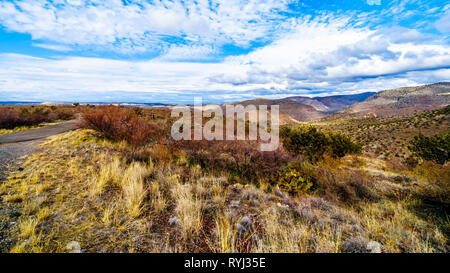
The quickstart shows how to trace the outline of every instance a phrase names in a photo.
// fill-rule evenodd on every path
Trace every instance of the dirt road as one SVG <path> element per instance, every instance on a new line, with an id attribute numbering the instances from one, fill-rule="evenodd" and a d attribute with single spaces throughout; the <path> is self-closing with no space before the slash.
<path id="1" fill-rule="evenodd" d="M 0 183 L 4 179 L 7 172 L 16 168 L 20 157 L 33 153 L 37 150 L 37 144 L 43 142 L 47 137 L 69 131 L 77 128 L 77 120 L 73 120 L 54 125 L 10 134 L 0 136 Z"/>

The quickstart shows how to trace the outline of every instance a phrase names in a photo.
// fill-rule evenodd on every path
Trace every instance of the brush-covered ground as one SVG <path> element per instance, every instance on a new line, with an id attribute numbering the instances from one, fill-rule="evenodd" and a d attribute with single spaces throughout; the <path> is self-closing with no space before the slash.
<path id="1" fill-rule="evenodd" d="M 51 137 L 41 144 L 38 153 L 28 156 L 21 169 L 11 173 L 8 179 L 0 184 L 0 250 L 4 252 L 449 252 L 449 190 L 450 174 L 448 166 L 426 161 L 413 167 L 403 164 L 403 160 L 378 158 L 369 150 L 336 158 L 327 155 L 311 164 L 303 156 L 289 153 L 282 147 L 274 152 L 259 152 L 253 143 L 240 141 L 222 142 L 195 141 L 175 142 L 170 140 L 170 126 L 173 121 L 165 110 L 127 110 L 122 122 L 108 128 L 95 126 L 97 120 L 107 121 L 123 115 L 113 109 L 107 119 L 103 119 L 101 110 L 86 114 L 83 128 Z M 379 135 L 390 138 L 397 133 Z M 133 132 L 135 137 L 130 138 L 127 130 Z"/>
<path id="2" fill-rule="evenodd" d="M 351 135 L 356 140 L 364 144 L 364 152 L 370 156 L 388 160 L 399 160 L 406 159 L 410 154 L 407 147 L 412 137 L 421 134 L 428 136 L 432 136 L 436 134 L 444 134 L 449 132 L 450 124 L 450 106 L 439 109 L 424 111 L 412 111 L 401 114 L 392 114 L 396 112 L 391 110 L 389 115 L 382 115 L 378 116 L 369 114 L 364 117 L 354 118 L 356 117 L 338 115 L 325 118 L 323 121 L 312 121 L 308 123 L 325 130 L 338 131 L 343 131 Z"/>
<path id="3" fill-rule="evenodd" d="M 81 110 L 82 107 L 62 106 L 34 106 L 36 105 L 24 106 L 17 105 L 11 106 L 5 105 L 0 107 L 0 135 L 9 134 L 31 129 L 39 128 L 53 125 L 68 120 L 75 119 L 77 115 Z"/>

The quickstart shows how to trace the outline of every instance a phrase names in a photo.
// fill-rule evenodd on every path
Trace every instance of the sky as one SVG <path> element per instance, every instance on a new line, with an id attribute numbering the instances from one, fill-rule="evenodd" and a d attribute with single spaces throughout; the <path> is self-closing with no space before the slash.
<path id="1" fill-rule="evenodd" d="M 312 0 L 302 1 L 280 0 L 195 0 L 172 1 L 126 0 L 22 0 L 18 1 L 0 0 L 0 101 L 48 101 L 193 103 L 193 97 L 201 96 L 204 102 L 228 102 L 256 98 L 279 98 L 296 95 L 317 96 L 357 93 L 446 81 L 450 81 L 450 2 L 442 0 Z"/>

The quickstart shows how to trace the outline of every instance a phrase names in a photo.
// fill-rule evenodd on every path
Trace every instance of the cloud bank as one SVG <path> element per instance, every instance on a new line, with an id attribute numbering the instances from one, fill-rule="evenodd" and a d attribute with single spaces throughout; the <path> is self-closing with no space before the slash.
<path id="1" fill-rule="evenodd" d="M 191 102 L 193 96 L 203 95 L 205 101 L 222 102 L 259 97 L 274 98 L 297 94 L 347 94 L 450 80 L 450 43 L 438 33 L 448 33 L 449 6 L 433 8 L 423 5 L 431 17 L 415 21 L 409 26 L 399 26 L 392 17 L 376 23 L 381 13 L 371 11 L 359 12 L 318 11 L 314 13 L 301 13 L 302 9 L 293 9 L 291 1 L 153 1 L 71 1 L 4 1 L 0 2 L 0 24 L 9 31 L 30 34 L 34 46 L 55 51 L 53 56 L 34 56 L 24 53 L 0 52 L 0 100 L 75 100 L 79 101 L 110 100 L 160 102 Z M 380 12 L 393 14 L 397 12 L 406 18 L 405 1 L 396 1 L 396 5 L 387 6 Z M 79 54 L 58 56 L 58 52 L 72 52 L 73 50 L 94 53 L 96 57 Z M 115 52 L 125 57 L 110 59 L 101 52 Z M 153 58 L 133 58 L 144 52 L 155 52 Z M 366 1 L 370 5 L 379 5 L 381 1 Z"/>

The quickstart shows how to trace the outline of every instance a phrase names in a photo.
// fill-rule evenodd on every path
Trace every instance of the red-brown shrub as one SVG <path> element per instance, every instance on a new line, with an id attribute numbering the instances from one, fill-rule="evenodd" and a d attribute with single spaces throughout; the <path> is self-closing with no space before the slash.
<path id="1" fill-rule="evenodd" d="M 135 112 L 131 109 L 112 106 L 105 107 L 98 107 L 86 110 L 82 115 L 81 127 L 93 129 L 99 132 L 108 139 L 117 140 L 125 140 L 133 146 L 141 146 L 158 137 L 158 131 L 156 125 L 153 124 L 137 116 Z"/>
<path id="2" fill-rule="evenodd" d="M 68 120 L 74 118 L 75 112 L 73 109 L 69 108 L 58 107 L 54 106 L 54 107 L 33 107 L 14 106 L 14 108 L 8 107 L 4 107 L 0 108 L 0 128 L 8 129 L 12 129 L 16 127 L 23 126 L 32 126 L 40 124 L 45 122 L 49 122 L 57 120 Z"/>
<path id="3" fill-rule="evenodd" d="M 192 164 L 198 164 L 206 169 L 212 170 L 229 172 L 232 176 L 245 182 L 256 182 L 262 179 L 269 179 L 272 174 L 288 163 L 295 159 L 279 150 L 271 152 L 263 152 L 258 149 L 258 143 L 255 141 L 212 141 L 201 140 L 203 141 L 181 141 L 177 143 L 181 149 L 185 150 Z"/>
<path id="4" fill-rule="evenodd" d="M 0 128 L 8 129 L 12 129 L 16 127 L 23 126 L 30 126 L 37 125 L 41 123 L 49 121 L 49 117 L 44 113 L 38 112 L 29 114 L 21 113 L 15 110 L 6 108 L 2 108 L 0 111 Z"/>

